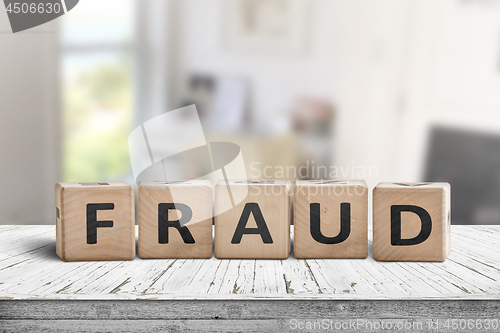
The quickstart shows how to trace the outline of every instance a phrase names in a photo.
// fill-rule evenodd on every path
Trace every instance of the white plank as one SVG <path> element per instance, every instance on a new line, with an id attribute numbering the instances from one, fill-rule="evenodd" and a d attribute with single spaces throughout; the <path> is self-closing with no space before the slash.
<path id="1" fill-rule="evenodd" d="M 114 288 L 118 288 L 114 293 L 136 295 L 145 295 L 154 283 L 164 275 L 175 262 L 177 259 L 153 259 L 151 260 L 140 260 L 140 265 L 134 270 L 129 270 L 127 277 L 124 281 L 127 279 L 128 283 L 120 285 Z"/>
<path id="2" fill-rule="evenodd" d="M 304 260 L 291 257 L 286 260 L 220 260 L 215 258 L 207 259 L 135 259 L 131 261 L 62 262 L 55 254 L 55 226 L 0 226 L 0 234 L 3 238 L 0 244 L 0 298 L 29 299 L 245 299 L 265 298 L 290 299 L 381 299 L 431 298 L 454 299 L 500 299 L 500 226 L 452 226 L 452 252 L 448 260 L 443 263 L 375 262 L 371 256 L 363 260 L 333 259 Z"/>
<path id="3" fill-rule="evenodd" d="M 303 259 L 296 259 L 292 257 L 282 261 L 285 283 L 288 294 L 318 294 L 323 293 L 315 277 L 307 265 L 306 261 Z"/>
<path id="4" fill-rule="evenodd" d="M 257 260 L 250 260 L 247 259 L 243 260 L 239 260 L 238 266 L 235 269 L 235 273 L 238 274 L 233 286 L 231 294 L 243 294 L 245 295 L 254 293 L 255 278 L 256 272 L 256 264 Z"/>

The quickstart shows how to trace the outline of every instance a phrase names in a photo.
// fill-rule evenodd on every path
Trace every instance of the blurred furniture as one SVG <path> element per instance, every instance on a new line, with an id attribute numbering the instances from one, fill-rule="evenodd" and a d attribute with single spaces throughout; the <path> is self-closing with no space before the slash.
<path id="1" fill-rule="evenodd" d="M 439 127 L 435 127 L 432 131 L 429 143 L 429 152 L 427 158 L 427 166 L 425 181 L 445 181 L 451 184 L 452 193 L 451 197 L 452 203 L 452 224 L 473 224 L 477 225 L 494 224 L 500 224 L 500 136 Z"/>
<path id="2" fill-rule="evenodd" d="M 444 263 L 394 262 L 375 262 L 370 251 L 369 258 L 362 260 L 331 259 L 319 260 L 299 260 L 291 256 L 286 260 L 265 260 L 173 259 L 118 261 L 62 262 L 55 254 L 55 226 L 5 226 L 0 227 L 0 327 L 6 331 L 17 330 L 106 331 L 207 330 L 227 331 L 237 329 L 243 331 L 262 331 L 274 327 L 276 331 L 290 330 L 290 319 L 344 319 L 383 320 L 394 324 L 399 320 L 407 319 L 425 324 L 430 320 L 441 319 L 440 326 L 449 317 L 472 318 L 497 318 L 500 293 L 499 248 L 500 226 L 452 226 L 452 252 Z"/>
<path id="3" fill-rule="evenodd" d="M 207 134 L 207 141 L 212 142 L 230 142 L 238 145 L 241 149 L 245 164 L 248 179 L 269 178 L 289 179 L 292 183 L 296 178 L 294 174 L 286 172 L 288 165 L 296 168 L 300 165 L 301 157 L 297 142 L 297 137 L 291 134 L 273 135 L 251 133 L 232 134 Z M 284 170 L 284 177 L 279 177 L 277 167 L 282 167 Z M 264 173 L 264 167 L 269 167 L 267 170 L 267 175 L 272 175 L 268 178 Z M 261 174 L 259 177 L 256 170 L 260 170 Z"/>

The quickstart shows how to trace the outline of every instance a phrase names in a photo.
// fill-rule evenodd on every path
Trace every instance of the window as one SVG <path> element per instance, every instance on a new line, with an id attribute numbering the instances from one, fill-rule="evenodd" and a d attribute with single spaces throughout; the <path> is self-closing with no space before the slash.
<path id="1" fill-rule="evenodd" d="M 134 89 L 136 24 L 135 19 L 135 0 L 86 0 L 80 2 L 75 9 L 69 12 L 61 18 L 61 82 L 60 86 L 62 99 L 62 177 L 64 181 L 79 182 L 126 179 L 130 174 L 130 167 L 127 138 L 132 128 L 135 93 Z"/>

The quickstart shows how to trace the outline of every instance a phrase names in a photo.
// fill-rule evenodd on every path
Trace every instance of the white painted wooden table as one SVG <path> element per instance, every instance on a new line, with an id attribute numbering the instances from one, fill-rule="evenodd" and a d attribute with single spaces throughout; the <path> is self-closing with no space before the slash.
<path id="1" fill-rule="evenodd" d="M 55 226 L 0 226 L 0 300 L 0 321 L 0 325 L 33 325 L 34 319 L 39 324 L 48 318 L 64 320 L 111 319 L 131 320 L 148 319 L 155 312 L 156 319 L 173 320 L 172 325 L 177 325 L 179 320 L 209 328 L 199 320 L 219 318 L 243 321 L 247 319 L 270 321 L 286 327 L 286 318 L 297 316 L 307 318 L 323 318 L 320 316 L 353 316 L 370 314 L 375 317 L 398 313 L 397 318 L 415 317 L 415 309 L 420 309 L 419 317 L 444 317 L 456 314 L 472 316 L 495 316 L 500 320 L 500 308 L 496 300 L 500 299 L 500 226 L 452 226 L 452 252 L 444 263 L 377 262 L 370 256 L 362 260 L 298 260 L 291 255 L 287 260 L 231 260 L 207 259 L 181 260 L 135 259 L 131 261 L 114 261 L 62 262 L 55 253 Z M 139 330 L 142 326 L 130 326 L 129 330 Z M 72 300 L 61 303 L 52 300 Z M 365 309 L 370 304 L 375 306 L 369 310 Z M 136 300 L 133 302 L 119 302 L 123 300 Z M 240 323 L 242 331 L 247 325 Z M 75 328 L 70 325 L 63 330 Z M 427 310 L 426 304 L 434 310 Z"/>

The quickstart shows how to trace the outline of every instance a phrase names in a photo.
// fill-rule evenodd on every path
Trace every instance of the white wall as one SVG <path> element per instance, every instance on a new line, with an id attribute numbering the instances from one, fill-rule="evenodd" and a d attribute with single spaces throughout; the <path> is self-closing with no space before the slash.
<path id="1" fill-rule="evenodd" d="M 58 112 L 56 59 L 57 37 L 54 24 L 46 24 L 28 31 L 12 34 L 6 12 L 0 9 L 0 157 L 1 161 L 0 170 L 0 224 L 54 224 L 54 186 L 57 179 L 59 163 L 57 142 L 59 125 L 57 116 Z"/>
<path id="2" fill-rule="evenodd" d="M 184 73 L 194 72 L 213 73 L 218 75 L 241 76 L 250 79 L 253 97 L 252 101 L 256 125 L 262 127 L 269 127 L 279 112 L 290 107 L 294 97 L 298 94 L 312 94 L 333 101 L 336 89 L 336 76 L 332 64 L 332 48 L 320 42 L 328 37 L 328 31 L 323 28 L 329 23 L 326 17 L 313 20 L 326 4 L 315 2 L 311 13 L 306 13 L 308 20 L 308 27 L 313 37 L 305 43 L 303 53 L 287 55 L 245 54 L 229 50 L 224 46 L 223 35 L 223 23 L 224 1 L 211 0 L 207 1 L 196 1 L 182 1 L 181 15 L 182 19 L 181 36 L 178 47 L 180 51 L 178 57 L 183 61 L 178 69 Z"/>
<path id="3" fill-rule="evenodd" d="M 440 1 L 426 0 L 413 3 L 408 59 L 403 82 L 403 90 L 405 94 L 405 108 L 400 117 L 401 133 L 397 149 L 397 176 L 402 179 L 417 179 L 422 177 L 426 158 L 426 147 L 432 143 L 428 142 L 429 128 L 434 125 L 444 126 L 471 131 L 496 134 L 500 134 L 500 48 L 500 3 L 493 1 L 464 1 L 444 0 Z"/>
<path id="4" fill-rule="evenodd" d="M 175 27 L 182 36 L 174 47 L 178 61 L 176 78 L 177 82 L 193 72 L 246 77 L 250 80 L 253 95 L 252 104 L 255 124 L 262 129 L 271 126 L 285 109 L 291 106 L 296 95 L 317 96 L 330 101 L 338 107 L 334 158 L 337 166 L 378 166 L 379 176 L 368 180 L 372 187 L 381 179 L 388 179 L 394 174 L 395 144 L 397 137 L 397 117 L 402 77 L 402 65 L 405 60 L 406 41 L 409 31 L 409 18 L 411 14 L 411 1 L 341 1 L 319 0 L 307 1 L 311 8 L 307 15 L 308 37 L 302 53 L 289 55 L 241 54 L 224 48 L 223 35 L 223 22 L 224 0 L 185 0 L 181 2 L 180 20 L 182 24 Z"/>

